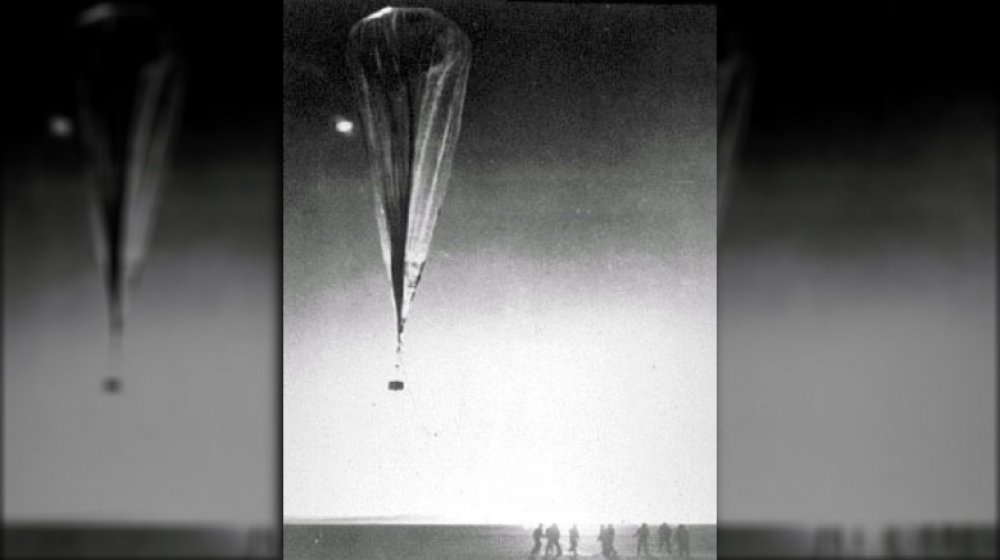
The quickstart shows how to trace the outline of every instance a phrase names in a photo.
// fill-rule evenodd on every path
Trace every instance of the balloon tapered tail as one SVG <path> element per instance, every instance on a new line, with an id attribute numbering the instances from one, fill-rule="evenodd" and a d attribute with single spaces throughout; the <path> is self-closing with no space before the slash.
<path id="1" fill-rule="evenodd" d="M 103 385 L 105 392 L 110 394 L 119 393 L 122 389 L 122 353 L 123 331 L 121 321 L 116 323 L 113 319 L 111 329 L 109 333 L 108 370 L 108 374 L 104 381 Z"/>
<path id="2" fill-rule="evenodd" d="M 401 331 L 397 339 L 395 372 L 397 378 L 389 381 L 388 387 L 390 391 L 400 391 L 404 389 L 404 385 L 403 350 L 403 345 Z"/>

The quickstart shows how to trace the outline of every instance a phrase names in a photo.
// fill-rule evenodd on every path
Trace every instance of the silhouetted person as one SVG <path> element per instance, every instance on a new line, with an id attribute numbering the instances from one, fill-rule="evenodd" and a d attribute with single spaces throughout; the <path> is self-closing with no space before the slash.
<path id="1" fill-rule="evenodd" d="M 678 547 L 678 554 L 682 557 L 690 557 L 689 542 L 689 533 L 687 527 L 682 524 L 677 527 L 676 536 Z"/>
<path id="2" fill-rule="evenodd" d="M 609 558 L 610 556 L 609 548 L 607 542 L 607 530 L 604 524 L 600 525 L 599 533 L 597 539 L 601 544 L 601 553 L 604 558 Z"/>
<path id="3" fill-rule="evenodd" d="M 545 555 L 547 558 L 554 549 L 557 554 L 552 558 L 559 558 L 562 554 L 562 550 L 559 542 L 560 536 L 560 532 L 557 525 L 553 524 L 545 531 L 546 541 Z"/>
<path id="4" fill-rule="evenodd" d="M 958 550 L 956 528 L 949 524 L 944 526 L 942 533 L 942 544 L 943 552 L 948 555 L 956 554 Z"/>
<path id="5" fill-rule="evenodd" d="M 834 526 L 823 526 L 818 529 L 815 535 L 814 542 L 814 554 L 825 556 L 840 556 L 843 550 L 843 533 L 842 528 Z"/>
<path id="6" fill-rule="evenodd" d="M 816 529 L 813 535 L 813 539 L 812 556 L 821 556 L 825 555 L 826 527 L 822 526 Z"/>
<path id="7" fill-rule="evenodd" d="M 864 556 L 864 551 L 865 547 L 864 542 L 864 534 L 860 528 L 854 528 L 852 532 L 851 543 L 851 557 L 860 557 Z"/>
<path id="8" fill-rule="evenodd" d="M 644 552 L 644 555 L 648 557 L 650 555 L 648 542 L 650 534 L 650 531 L 646 523 L 642 523 L 641 525 L 633 536 L 637 538 L 637 543 L 636 556 L 638 556 Z"/>
<path id="9" fill-rule="evenodd" d="M 607 537 L 607 541 L 609 552 L 610 557 L 617 557 L 618 555 L 617 551 L 614 547 L 615 532 L 614 528 L 612 524 L 608 524 L 606 532 Z"/>
<path id="10" fill-rule="evenodd" d="M 933 528 L 929 525 L 922 525 L 919 531 L 919 537 L 921 552 L 920 550 L 922 556 L 929 556 L 933 554 L 933 549 L 934 533 Z"/>
<path id="11" fill-rule="evenodd" d="M 577 527 L 575 523 L 571 528 L 569 534 L 569 541 L 570 543 L 569 552 L 573 553 L 574 559 L 577 555 L 577 549 L 580 535 Z"/>
<path id="12" fill-rule="evenodd" d="M 884 546 L 885 556 L 892 558 L 899 557 L 897 530 L 895 528 L 890 526 L 885 530 L 884 537 Z"/>
<path id="13" fill-rule="evenodd" d="M 541 541 L 543 534 L 542 524 L 539 524 L 537 528 L 533 531 L 532 536 L 534 541 L 534 545 L 530 553 L 529 558 L 536 558 L 541 550 Z"/>
<path id="14" fill-rule="evenodd" d="M 959 548 L 958 557 L 972 557 L 975 551 L 976 546 L 974 533 L 972 528 L 967 526 L 959 528 L 958 541 Z"/>
<path id="15" fill-rule="evenodd" d="M 662 553 L 664 551 L 668 554 L 672 554 L 671 535 L 671 527 L 666 523 L 662 523 L 658 529 L 658 551 Z"/>
<path id="16" fill-rule="evenodd" d="M 841 556 L 843 549 L 843 532 L 841 527 L 833 527 L 831 530 L 831 553 L 835 556 Z"/>
<path id="17" fill-rule="evenodd" d="M 248 534 L 246 540 L 247 544 L 244 557 L 262 557 L 269 556 L 273 552 L 274 536 L 269 529 L 251 529 Z"/>

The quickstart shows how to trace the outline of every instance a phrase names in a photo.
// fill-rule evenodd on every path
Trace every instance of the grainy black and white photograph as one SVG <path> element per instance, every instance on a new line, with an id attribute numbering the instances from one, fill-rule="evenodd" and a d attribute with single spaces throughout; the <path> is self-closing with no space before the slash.
<path id="1" fill-rule="evenodd" d="M 4 7 L 2 137 L 3 295 L 3 557 L 152 557 L 277 556 L 280 537 L 280 155 L 280 10 L 252 4 L 161 2 L 88 2 L 70 1 L 10 3 Z"/>
<path id="2" fill-rule="evenodd" d="M 716 9 L 710 5 L 499 2 L 284 1 L 283 476 L 283 553 L 289 559 L 439 559 L 716 557 L 716 66 Z"/>
<path id="3" fill-rule="evenodd" d="M 997 389 L 996 340 L 997 131 L 995 77 L 989 39 L 995 35 L 988 12 L 974 7 L 890 2 L 836 4 L 733 2 L 719 5 L 720 205 L 718 336 L 719 368 L 719 554 L 724 557 L 996 557 Z"/>

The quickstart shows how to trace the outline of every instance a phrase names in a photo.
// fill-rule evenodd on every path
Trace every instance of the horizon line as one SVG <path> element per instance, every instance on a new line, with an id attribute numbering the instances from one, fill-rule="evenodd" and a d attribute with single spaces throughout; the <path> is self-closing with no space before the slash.
<path id="1" fill-rule="evenodd" d="M 374 525 L 435 525 L 474 526 L 499 525 L 525 527 L 534 526 L 536 522 L 530 522 L 506 520 L 466 520 L 450 518 L 443 516 L 398 515 L 394 516 L 356 516 L 334 517 L 283 517 L 282 525 L 315 524 L 348 525 L 369 524 Z M 667 520 L 669 524 L 674 525 L 683 524 L 693 526 L 698 525 L 717 526 L 718 522 L 675 521 Z M 624 520 L 616 520 L 612 524 L 635 525 L 640 525 L 644 522 L 651 525 L 657 525 L 664 522 Z M 600 521 L 582 520 L 577 525 L 595 526 L 605 524 L 608 520 Z"/>

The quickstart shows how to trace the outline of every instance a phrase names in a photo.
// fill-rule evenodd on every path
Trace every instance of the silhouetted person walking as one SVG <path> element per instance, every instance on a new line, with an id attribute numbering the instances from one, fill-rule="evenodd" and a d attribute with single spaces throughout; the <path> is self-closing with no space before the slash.
<path id="1" fill-rule="evenodd" d="M 840 527 L 835 527 L 831 529 L 831 546 L 833 555 L 840 557 L 844 548 L 844 538 L 843 529 Z"/>
<path id="2" fill-rule="evenodd" d="M 612 524 L 608 524 L 606 532 L 607 537 L 607 541 L 609 552 L 610 557 L 614 558 L 618 556 L 617 550 L 614 547 L 615 532 L 614 528 Z"/>
<path id="3" fill-rule="evenodd" d="M 669 525 L 663 522 L 658 529 L 658 550 L 661 554 L 665 551 L 668 554 L 672 554 L 671 537 L 671 529 Z"/>
<path id="4" fill-rule="evenodd" d="M 529 558 L 536 558 L 541 550 L 541 541 L 543 534 L 542 524 L 539 524 L 537 528 L 533 531 L 532 536 L 534 541 L 534 545 L 530 553 Z"/>
<path id="5" fill-rule="evenodd" d="M 642 523 L 641 525 L 634 535 L 637 539 L 637 543 L 636 556 L 643 554 L 648 557 L 650 555 L 648 542 L 650 534 L 650 531 L 646 523 Z"/>
<path id="6" fill-rule="evenodd" d="M 687 527 L 682 524 L 677 527 L 676 535 L 678 547 L 678 554 L 682 557 L 690 557 L 689 540 L 689 533 Z"/>
<path id="7" fill-rule="evenodd" d="M 863 557 L 865 554 L 865 536 L 861 528 L 856 528 L 852 531 L 851 557 Z"/>
<path id="8" fill-rule="evenodd" d="M 883 544 L 885 556 L 891 558 L 895 558 L 899 556 L 898 543 L 898 535 L 895 527 L 890 526 L 884 531 Z"/>
<path id="9" fill-rule="evenodd" d="M 575 559 L 577 556 L 577 549 L 580 535 L 577 527 L 575 523 L 571 528 L 569 534 L 569 539 L 570 545 L 569 550 L 573 555 Z"/>
<path id="10" fill-rule="evenodd" d="M 552 558 L 559 558 L 562 554 L 562 550 L 559 542 L 560 536 L 560 532 L 557 525 L 553 524 L 545 531 L 546 541 L 545 555 L 547 558 L 554 549 L 557 554 Z"/>

